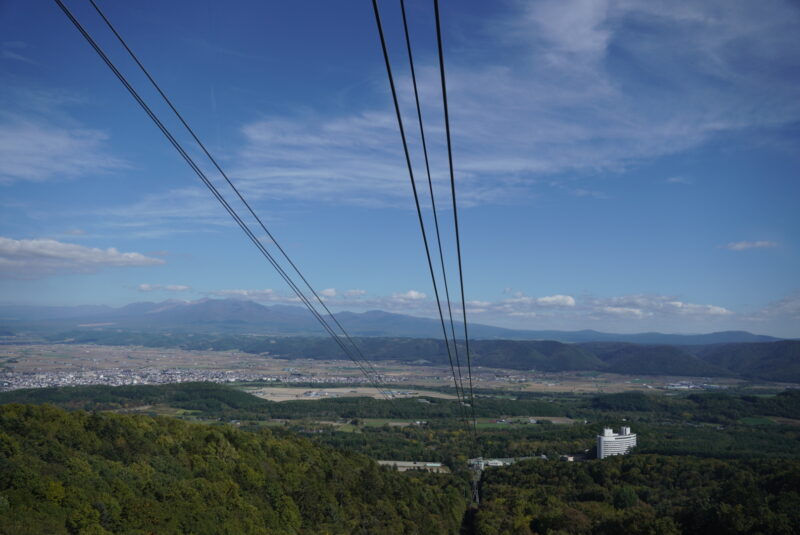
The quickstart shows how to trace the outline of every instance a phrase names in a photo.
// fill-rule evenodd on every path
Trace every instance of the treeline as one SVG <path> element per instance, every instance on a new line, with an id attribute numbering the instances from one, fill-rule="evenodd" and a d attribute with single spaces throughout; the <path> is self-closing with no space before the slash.
<path id="1" fill-rule="evenodd" d="M 494 418 L 514 416 L 569 416 L 579 422 L 568 425 L 479 424 L 477 437 L 478 451 L 485 456 L 506 457 L 582 453 L 594 447 L 596 434 L 605 426 L 618 428 L 625 418 L 639 436 L 639 452 L 724 458 L 800 458 L 800 427 L 774 424 L 764 418 L 748 420 L 746 416 L 797 415 L 800 392 L 788 391 L 779 395 L 759 397 L 710 393 L 676 397 L 636 393 L 610 394 L 588 397 L 567 396 L 520 400 L 477 398 L 476 416 Z M 461 419 L 463 414 L 456 401 L 433 398 L 399 399 L 390 401 L 367 398 L 339 398 L 310 401 L 270 402 L 228 386 L 208 383 L 184 383 L 168 385 L 113 387 L 101 386 L 23 390 L 0 393 L 0 403 L 51 403 L 67 408 L 100 411 L 138 408 L 154 414 L 167 407 L 189 411 L 183 418 L 214 423 L 235 421 L 244 429 L 257 431 L 274 419 L 286 421 L 274 431 L 280 434 L 304 434 L 316 442 L 378 458 L 441 461 L 455 469 L 464 465 L 465 457 L 475 453 L 471 436 Z M 402 427 L 366 425 L 364 420 L 369 419 L 425 420 L 427 425 Z M 330 422 L 357 422 L 344 433 Z"/>
<path id="2" fill-rule="evenodd" d="M 788 535 L 800 532 L 800 460 L 739 460 L 731 461 L 685 457 L 636 454 L 629 456 L 579 463 L 528 461 L 510 467 L 485 470 L 481 486 L 482 503 L 474 519 L 474 533 L 481 535 L 614 534 L 647 535 L 767 534 Z"/>
<path id="3" fill-rule="evenodd" d="M 800 381 L 800 340 L 788 340 L 773 342 L 725 344 L 697 346 L 648 345 L 614 342 L 596 342 L 573 344 L 550 341 L 473 340 L 470 345 L 473 366 L 552 372 L 582 370 L 644 375 L 712 376 L 717 377 L 736 376 L 775 381 Z M 325 337 L 302 336 L 284 337 L 256 335 L 219 335 L 176 333 L 132 332 L 96 329 L 71 331 L 49 336 L 50 341 L 62 343 L 92 343 L 114 345 L 138 345 L 148 347 L 175 347 L 191 350 L 236 350 L 286 359 L 307 358 L 326 360 L 346 358 L 334 341 Z M 365 355 L 374 361 L 392 360 L 413 363 L 443 365 L 448 363 L 445 343 L 439 339 L 359 337 L 355 339 Z"/>
<path id="4" fill-rule="evenodd" d="M 0 403 L 53 404 L 69 409 L 98 410 L 113 410 L 161 404 L 176 408 L 201 412 L 205 417 L 244 420 L 290 419 L 307 417 L 320 418 L 367 418 L 458 419 L 463 413 L 457 401 L 438 398 L 411 398 L 395 399 L 390 402 L 366 397 L 349 397 L 313 400 L 271 402 L 230 386 L 212 383 L 178 383 L 157 385 L 108 386 L 104 385 L 14 390 L 0 393 Z M 481 398 L 476 404 L 476 415 L 480 417 L 519 416 L 564 416 L 568 406 L 538 399 L 513 400 L 498 398 Z"/>
<path id="5" fill-rule="evenodd" d="M 349 397 L 279 402 L 271 402 L 231 386 L 212 383 L 177 383 L 158 385 L 105 386 L 104 385 L 14 390 L 0 393 L 0 403 L 54 404 L 68 409 L 111 410 L 141 407 L 145 405 L 162 405 L 199 412 L 209 418 L 249 420 L 312 418 L 361 418 L 458 419 L 464 412 L 455 400 L 427 397 L 395 399 L 389 402 L 366 397 Z M 629 418 L 635 421 L 654 422 L 697 422 L 731 424 L 747 417 L 770 416 L 793 418 L 800 416 L 800 390 L 787 390 L 776 395 L 758 396 L 720 392 L 707 392 L 676 396 L 667 396 L 661 393 L 628 392 L 590 396 L 557 396 L 529 393 L 519 393 L 523 399 L 510 399 L 480 395 L 475 400 L 475 413 L 477 417 L 560 416 L 593 420 Z"/>
<path id="6" fill-rule="evenodd" d="M 277 437 L 265 429 L 253 434 L 232 428 L 190 424 L 173 419 L 60 410 L 53 406 L 0 405 L 0 534 L 192 533 L 197 534 L 339 534 L 362 533 L 410 534 L 457 533 L 465 506 L 465 484 L 451 475 L 394 472 L 380 467 L 366 457 L 330 449 L 296 437 Z"/>
<path id="7" fill-rule="evenodd" d="M 55 387 L 14 390 L 0 393 L 0 404 L 9 403 L 34 404 L 50 403 L 68 409 L 80 409 L 89 411 L 122 409 L 139 407 L 145 405 L 167 404 L 172 407 L 206 411 L 229 410 L 257 411 L 269 406 L 269 402 L 235 388 L 215 383 L 200 382 L 154 385 L 131 385 L 115 386 L 97 385 L 66 387 Z"/>
<path id="8" fill-rule="evenodd" d="M 668 397 L 661 394 L 648 394 L 641 392 L 626 392 L 596 396 L 591 400 L 590 408 L 603 412 L 623 413 L 630 415 L 644 414 L 648 420 L 663 419 L 725 423 L 735 422 L 743 418 L 757 416 L 774 416 L 790 418 L 800 418 L 800 390 L 787 390 L 776 395 L 764 396 L 738 395 L 721 392 L 696 393 L 679 397 Z"/>

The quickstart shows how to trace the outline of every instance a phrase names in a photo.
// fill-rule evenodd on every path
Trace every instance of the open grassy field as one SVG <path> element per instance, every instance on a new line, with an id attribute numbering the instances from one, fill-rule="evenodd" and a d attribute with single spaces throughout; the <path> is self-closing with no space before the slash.
<path id="1" fill-rule="evenodd" d="M 311 400 L 325 399 L 343 397 L 370 397 L 378 399 L 383 397 L 380 391 L 372 387 L 319 388 L 319 389 L 303 387 L 299 388 L 291 387 L 266 387 L 260 388 L 246 389 L 249 393 L 270 401 Z M 456 399 L 456 396 L 435 391 L 419 390 L 394 390 L 389 393 L 397 398 L 419 397 L 421 396 L 445 399 Z"/>

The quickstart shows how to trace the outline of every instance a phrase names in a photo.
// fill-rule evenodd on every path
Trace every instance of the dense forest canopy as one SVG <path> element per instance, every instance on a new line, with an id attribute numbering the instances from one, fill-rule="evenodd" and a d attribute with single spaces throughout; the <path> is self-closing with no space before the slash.
<path id="1" fill-rule="evenodd" d="M 0 533 L 266 533 L 456 533 L 501 534 L 712 533 L 795 533 L 798 529 L 800 473 L 800 391 L 788 390 L 772 396 L 730 392 L 666 394 L 635 392 L 594 395 L 549 395 L 518 393 L 519 400 L 479 390 L 476 441 L 459 420 L 460 410 L 456 401 L 435 398 L 401 399 L 342 398 L 278 403 L 264 400 L 234 386 L 206 383 L 114 387 L 98 386 L 20 390 L 0 393 Z M 603 426 L 631 425 L 639 441 L 630 457 L 569 463 L 558 460 L 564 453 L 591 457 L 597 433 Z M 468 456 L 533 457 L 537 459 L 483 472 L 481 507 L 469 510 Z M 369 458 L 443 462 L 452 474 L 398 473 L 379 468 Z M 158 411 L 205 424 L 201 425 L 153 415 Z"/>
<path id="2" fill-rule="evenodd" d="M 529 461 L 513 466 L 486 471 L 482 484 L 484 500 L 476 516 L 476 535 L 620 534 L 637 535 L 779 534 L 788 535 L 796 533 L 800 525 L 800 461 L 772 460 L 729 461 L 676 456 L 633 455 L 583 463 Z"/>
<path id="3" fill-rule="evenodd" d="M 53 406 L 0 405 L 0 533 L 19 535 L 29 533 L 196 533 L 306 534 L 334 533 L 455 533 L 465 506 L 466 484 L 449 475 L 399 473 L 380 467 L 366 457 L 322 447 L 296 437 L 276 437 L 266 429 L 254 434 L 227 427 L 214 427 L 140 415 L 92 414 L 81 411 L 66 412 Z"/>

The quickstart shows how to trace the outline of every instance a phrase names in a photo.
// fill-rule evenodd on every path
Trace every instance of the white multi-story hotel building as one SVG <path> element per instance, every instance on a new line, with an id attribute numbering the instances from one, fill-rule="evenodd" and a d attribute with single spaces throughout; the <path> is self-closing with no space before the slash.
<path id="1" fill-rule="evenodd" d="M 620 433 L 614 433 L 612 429 L 608 428 L 604 428 L 603 433 L 597 436 L 597 458 L 602 459 L 615 455 L 626 455 L 637 443 L 637 435 L 630 432 L 630 427 L 621 427 Z"/>

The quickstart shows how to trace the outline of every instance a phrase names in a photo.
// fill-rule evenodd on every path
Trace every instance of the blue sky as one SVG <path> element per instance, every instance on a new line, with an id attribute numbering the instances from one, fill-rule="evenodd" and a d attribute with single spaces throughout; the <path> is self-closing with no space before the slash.
<path id="1" fill-rule="evenodd" d="M 779 1 L 656 2 L 636 0 L 444 2 L 442 12 L 469 320 L 510 327 L 685 332 L 742 329 L 781 336 L 800 337 L 800 39 L 800 6 Z M 98 2 L 308 277 L 335 309 L 378 309 L 432 316 L 432 291 L 370 3 L 363 2 Z M 0 297 L 3 303 L 120 305 L 135 301 L 227 297 L 251 298 L 266 304 L 295 302 L 288 290 L 53 3 L 8 0 L 0 4 Z M 447 200 L 448 178 L 431 1 L 407 0 L 438 200 Z M 418 178 L 424 178 L 397 2 L 380 2 Z M 86 2 L 66 2 L 176 134 L 178 125 Z M 441 202 L 449 276 L 455 277 L 452 210 Z"/>

